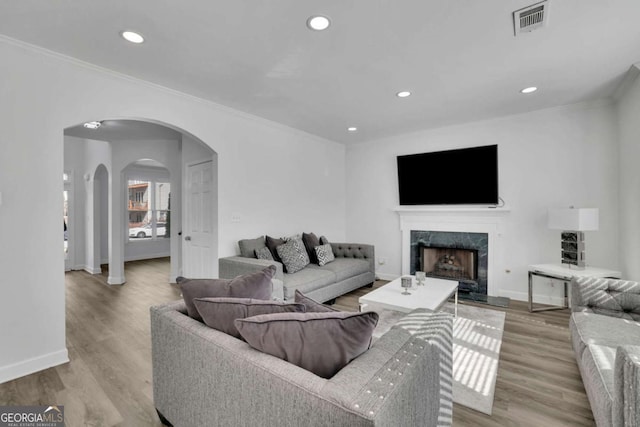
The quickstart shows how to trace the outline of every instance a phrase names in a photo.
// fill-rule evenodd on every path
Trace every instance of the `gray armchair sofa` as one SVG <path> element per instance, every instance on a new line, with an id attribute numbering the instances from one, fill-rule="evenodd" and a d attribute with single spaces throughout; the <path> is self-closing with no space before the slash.
<path id="1" fill-rule="evenodd" d="M 209 327 L 187 316 L 184 302 L 180 301 L 151 308 L 151 321 L 154 403 L 163 422 L 179 426 L 272 426 L 276 427 L 319 426 L 385 426 L 402 427 L 451 425 L 452 316 L 445 313 L 433 313 L 417 310 L 409 314 L 374 343 L 370 349 L 349 363 L 330 379 L 325 379 L 283 360 L 255 350 L 243 341 Z"/>
<path id="2" fill-rule="evenodd" d="M 330 243 L 336 260 L 321 267 L 315 264 L 310 264 L 300 271 L 292 274 L 284 273 L 282 264 L 276 261 L 236 256 L 219 258 L 219 278 L 231 279 L 239 275 L 256 272 L 270 265 L 276 266 L 276 274 L 273 280 L 274 290 L 273 295 L 275 299 L 292 300 L 296 289 L 316 301 L 325 302 L 364 286 L 371 285 L 375 280 L 375 251 L 373 245 L 353 243 Z"/>
<path id="3" fill-rule="evenodd" d="M 599 427 L 640 426 L 640 283 L 622 280 L 586 277 L 572 279 L 572 313 L 570 321 L 570 328 L 572 344 L 584 385 L 596 423 Z"/>

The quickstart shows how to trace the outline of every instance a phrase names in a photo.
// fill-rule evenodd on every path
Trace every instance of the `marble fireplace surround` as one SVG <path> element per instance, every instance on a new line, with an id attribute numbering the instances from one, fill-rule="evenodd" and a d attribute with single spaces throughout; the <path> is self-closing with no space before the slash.
<path id="1" fill-rule="evenodd" d="M 402 275 L 410 274 L 411 268 L 411 231 L 453 232 L 470 233 L 486 233 L 488 242 L 487 271 L 487 295 L 497 296 L 499 289 L 495 289 L 495 281 L 491 279 L 497 277 L 495 254 L 502 252 L 499 247 L 504 217 L 511 211 L 507 208 L 467 207 L 440 207 L 418 206 L 401 206 L 394 209 L 400 218 L 400 228 L 402 235 Z"/>
<path id="2" fill-rule="evenodd" d="M 468 250 L 476 253 L 475 272 L 478 275 L 473 279 L 460 279 L 460 285 L 459 290 L 466 292 L 470 291 L 484 295 L 487 295 L 487 280 L 488 250 L 487 233 L 480 233 L 441 231 L 410 230 L 411 259 L 410 264 L 410 274 L 414 275 L 416 270 L 420 270 L 421 257 L 422 248 L 446 248 Z"/>

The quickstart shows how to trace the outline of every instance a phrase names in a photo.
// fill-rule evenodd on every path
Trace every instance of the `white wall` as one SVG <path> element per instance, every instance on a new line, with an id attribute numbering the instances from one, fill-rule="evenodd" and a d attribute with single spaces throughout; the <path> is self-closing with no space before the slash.
<path id="1" fill-rule="evenodd" d="M 629 71 L 631 80 L 618 104 L 618 116 L 620 147 L 620 239 L 622 267 L 626 273 L 625 278 L 632 280 L 640 280 L 640 222 L 639 218 L 640 208 L 640 81 L 637 77 L 640 73 L 639 67 L 635 66 Z"/>
<path id="2" fill-rule="evenodd" d="M 85 184 L 86 193 L 85 220 L 86 245 L 85 270 L 93 274 L 97 274 L 101 272 L 102 257 L 108 260 L 108 222 L 110 215 L 108 211 L 108 185 L 112 161 L 112 148 L 109 142 L 93 140 L 83 140 L 85 145 L 85 166 L 84 175 L 91 177 Z M 66 144 L 69 138 L 65 136 L 65 157 L 66 155 Z"/>
<path id="3" fill-rule="evenodd" d="M 377 266 L 379 274 L 393 277 L 401 274 L 401 235 L 398 215 L 392 209 L 399 205 L 397 185 L 396 155 L 400 155 L 483 145 L 499 144 L 499 180 L 500 194 L 511 211 L 505 215 L 503 233 L 498 242 L 503 249 L 499 253 L 496 277 L 489 277 L 491 294 L 525 300 L 527 293 L 527 265 L 560 261 L 560 237 L 558 231 L 547 230 L 547 211 L 548 207 L 600 207 L 600 231 L 587 233 L 587 264 L 607 268 L 618 268 L 618 156 L 616 122 L 613 106 L 605 102 L 596 103 L 555 108 L 532 113 L 412 134 L 347 147 L 347 240 L 375 243 L 377 259 L 386 259 L 386 264 Z M 541 296 L 560 291 L 537 288 Z"/>
<path id="4" fill-rule="evenodd" d="M 187 131 L 207 144 L 218 154 L 219 170 L 219 255 L 235 254 L 237 239 L 268 233 L 276 235 L 292 234 L 311 229 L 337 241 L 345 238 L 346 222 L 344 213 L 346 208 L 344 146 L 208 102 L 51 54 L 2 37 L 0 41 L 0 56 L 3 64 L 0 68 L 0 144 L 2 151 L 0 158 L 0 224 L 3 243 L 0 247 L 0 273 L 2 292 L 0 300 L 0 382 L 66 361 L 63 254 L 61 249 L 60 228 L 63 161 L 63 129 L 90 120 L 126 118 L 154 120 Z M 230 222 L 232 213 L 240 216 L 240 222 Z M 38 227 L 19 227 L 20 224 L 38 224 Z"/>
<path id="5" fill-rule="evenodd" d="M 305 231 L 327 236 L 329 240 L 340 241 L 345 237 L 346 229 L 345 147 L 341 144 L 325 143 L 315 138 L 304 138 L 302 133 L 286 134 L 276 127 L 263 127 L 260 134 L 254 134 L 251 129 L 226 125 L 225 139 L 233 137 L 235 142 L 227 146 L 228 150 L 218 156 L 220 186 L 219 191 L 219 212 L 221 228 L 220 256 L 238 253 L 237 237 L 252 238 L 266 234 L 273 236 L 287 236 Z M 236 162 L 225 161 L 225 156 L 235 158 Z M 231 216 L 239 218 L 239 222 L 231 222 Z"/>
<path id="6" fill-rule="evenodd" d="M 84 207 L 86 203 L 86 196 L 84 174 L 85 169 L 84 167 L 86 155 L 85 143 L 81 140 L 75 138 L 68 141 L 65 140 L 64 161 L 64 170 L 69 174 L 71 185 L 70 204 L 69 209 L 70 215 L 68 223 L 68 249 L 71 262 L 69 266 L 72 270 L 84 269 L 86 261 L 85 255 L 86 229 L 84 225 L 85 219 L 85 212 Z"/>
<path id="7" fill-rule="evenodd" d="M 101 165 L 95 171 L 93 178 L 93 187 L 92 191 L 93 203 L 93 216 L 89 217 L 92 223 L 87 225 L 87 229 L 93 228 L 95 239 L 90 244 L 92 245 L 91 256 L 92 261 L 87 270 L 93 274 L 101 273 L 101 265 L 108 263 L 108 234 L 110 213 L 108 211 L 109 201 L 108 187 L 109 173 L 105 165 Z"/>
<path id="8" fill-rule="evenodd" d="M 73 255 L 74 264 L 70 267 L 75 270 L 83 269 L 93 273 L 99 273 L 99 264 L 95 263 L 94 252 L 100 249 L 94 244 L 94 226 L 100 231 L 100 224 L 94 225 L 94 209 L 93 204 L 95 171 L 100 164 L 110 168 L 111 162 L 111 149 L 109 143 L 102 141 L 90 140 L 68 136 L 64 136 L 64 169 L 72 174 L 74 196 L 72 202 L 73 216 L 70 220 L 69 228 L 72 232 L 69 237 L 69 248 Z M 88 175 L 90 180 L 85 180 Z M 107 254 L 106 250 L 102 253 Z"/>

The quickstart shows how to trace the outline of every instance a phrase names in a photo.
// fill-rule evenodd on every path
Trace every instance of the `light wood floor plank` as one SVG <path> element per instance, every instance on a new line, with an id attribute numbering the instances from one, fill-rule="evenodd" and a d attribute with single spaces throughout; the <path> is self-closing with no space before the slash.
<path id="1" fill-rule="evenodd" d="M 149 306 L 181 298 L 177 286 L 168 284 L 169 264 L 167 258 L 126 263 L 127 283 L 123 286 L 109 286 L 105 283 L 109 272 L 93 276 L 83 271 L 66 273 L 67 345 L 72 362 L 0 385 L 0 405 L 64 404 L 68 426 L 160 426 L 152 401 L 151 354 L 149 323 Z M 569 310 L 529 313 L 525 302 L 512 301 L 509 308 L 493 308 L 507 312 L 492 417 L 459 405 L 454 404 L 454 426 L 595 426 L 569 340 Z M 357 311 L 359 297 L 369 292 L 371 288 L 362 288 L 337 299 L 335 308 L 347 311 Z M 376 282 L 375 289 L 386 282 Z"/>

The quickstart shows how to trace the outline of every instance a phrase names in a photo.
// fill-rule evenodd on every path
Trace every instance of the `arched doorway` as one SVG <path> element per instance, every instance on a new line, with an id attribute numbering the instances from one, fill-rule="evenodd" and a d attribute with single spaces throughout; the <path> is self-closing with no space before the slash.
<path id="1" fill-rule="evenodd" d="M 84 163 L 72 169 L 79 171 L 91 170 L 92 174 L 87 174 L 93 185 L 87 185 L 86 212 L 86 234 L 85 269 L 93 274 L 100 273 L 100 264 L 107 261 L 109 265 L 108 283 L 114 285 L 125 284 L 124 262 L 147 256 L 161 256 L 165 254 L 171 256 L 171 272 L 168 281 L 174 282 L 176 277 L 188 273 L 184 268 L 194 266 L 194 252 L 186 250 L 192 246 L 191 241 L 185 241 L 182 232 L 184 225 L 183 218 L 192 217 L 194 207 L 185 203 L 184 189 L 190 180 L 186 171 L 195 164 L 209 163 L 211 191 L 205 204 L 201 205 L 199 214 L 209 219 L 212 226 L 206 244 L 209 249 L 205 258 L 198 259 L 195 263 L 206 267 L 199 271 L 198 277 L 214 277 L 218 243 L 217 217 L 217 155 L 211 148 L 189 133 L 168 125 L 147 120 L 114 119 L 100 121 L 101 126 L 97 129 L 87 129 L 81 124 L 65 129 L 65 151 L 68 144 L 85 151 L 80 157 Z M 128 192 L 132 171 L 148 170 L 154 172 L 154 168 L 164 168 L 166 178 L 146 181 L 153 183 L 156 201 L 162 200 L 165 206 L 152 206 L 143 218 L 130 216 Z M 130 226 L 150 226 L 145 231 L 145 237 L 130 237 Z M 169 201 L 167 189 L 171 192 L 171 207 L 166 206 Z M 146 254 L 139 253 L 141 248 L 149 249 Z M 134 224 L 136 218 L 140 219 L 139 224 Z M 167 217 L 170 221 L 167 227 Z"/>
<path id="2" fill-rule="evenodd" d="M 87 202 L 87 207 L 93 214 L 88 216 L 87 226 L 89 229 L 87 243 L 87 258 L 89 261 L 86 270 L 92 274 L 99 274 L 102 272 L 101 265 L 108 263 L 108 239 L 109 217 L 108 203 L 109 173 L 105 165 L 101 163 L 96 168 L 93 175 L 92 192 Z"/>
<path id="3" fill-rule="evenodd" d="M 172 186 L 171 171 L 161 163 L 151 158 L 137 160 L 126 166 L 123 171 L 126 198 L 125 245 L 125 261 L 171 257 L 171 226 L 170 203 L 172 192 Z"/>

